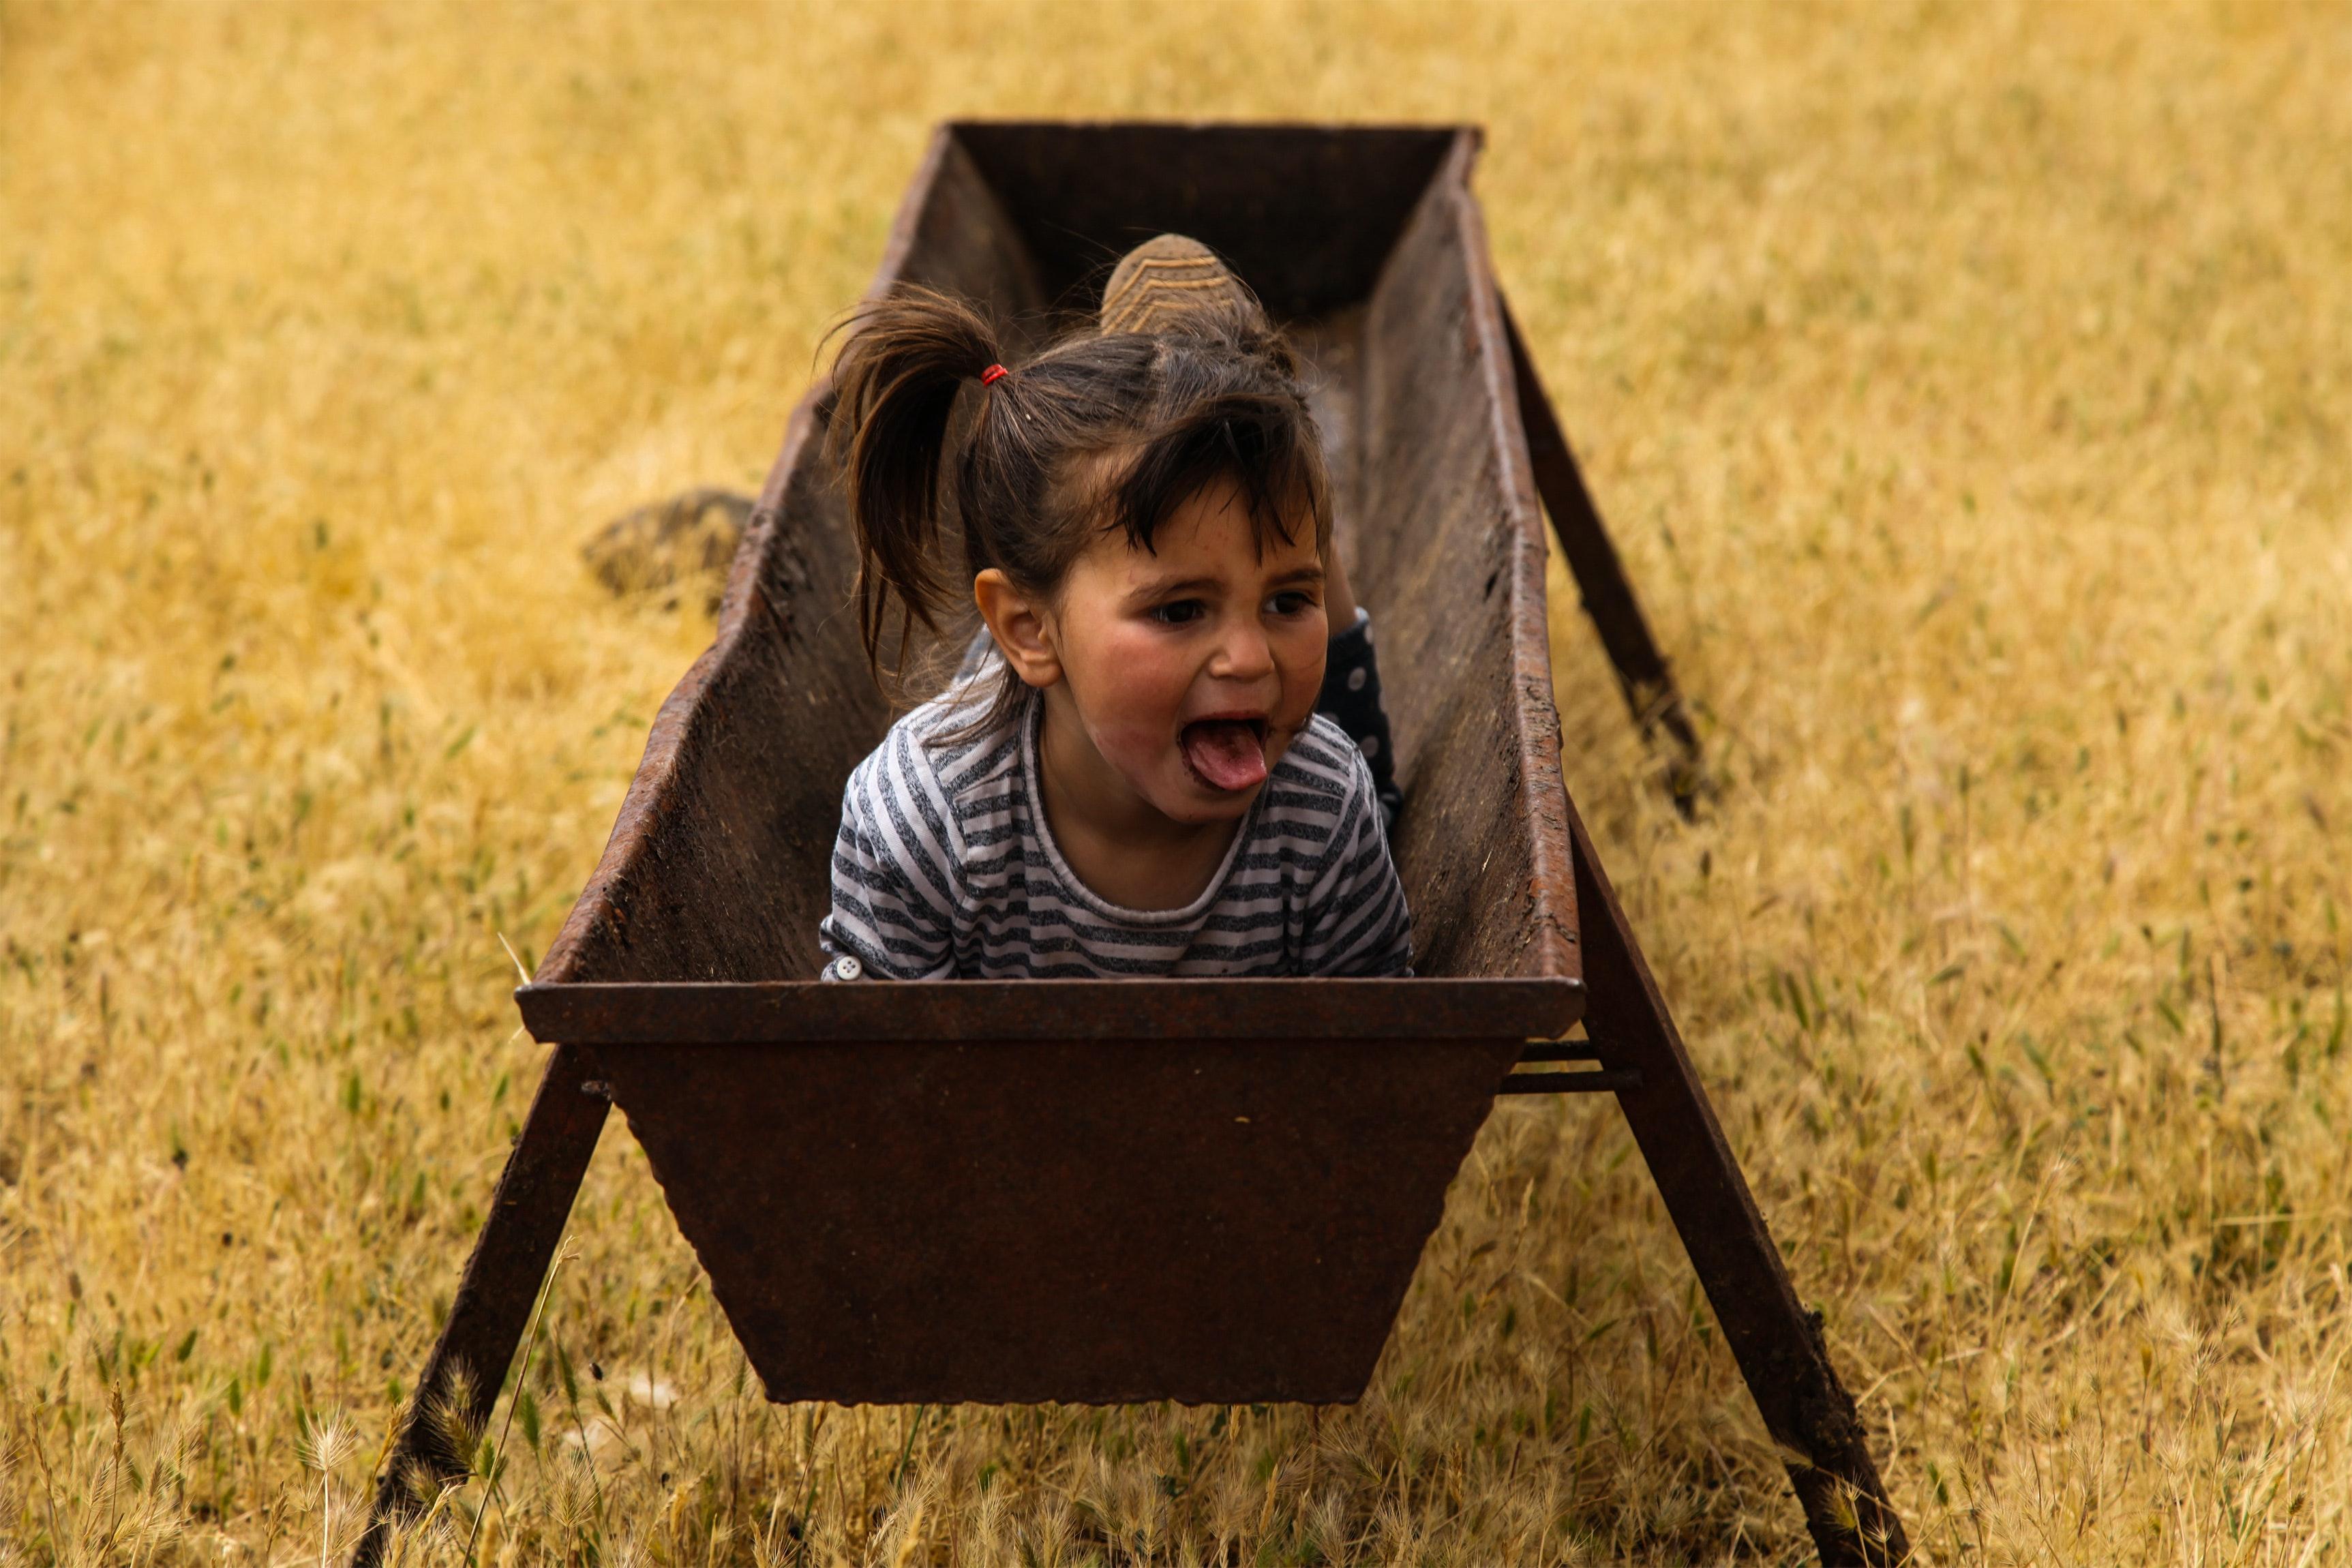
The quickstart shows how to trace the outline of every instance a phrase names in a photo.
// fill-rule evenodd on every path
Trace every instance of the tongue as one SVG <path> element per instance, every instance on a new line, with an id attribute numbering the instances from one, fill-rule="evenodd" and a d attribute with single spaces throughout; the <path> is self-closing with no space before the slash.
<path id="1" fill-rule="evenodd" d="M 1238 721 L 1211 721 L 1193 723 L 1183 730 L 1181 739 L 1184 754 L 1192 770 L 1213 788 L 1231 792 L 1250 788 L 1263 781 L 1267 773 L 1262 742 L 1253 725 Z"/>

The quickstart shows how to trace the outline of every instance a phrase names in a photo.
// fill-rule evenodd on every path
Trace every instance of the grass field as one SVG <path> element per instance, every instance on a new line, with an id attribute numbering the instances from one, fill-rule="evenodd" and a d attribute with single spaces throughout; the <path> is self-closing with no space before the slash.
<path id="1" fill-rule="evenodd" d="M 2310 6 L 898 4 L 891 6 L 0 2 L 0 1563 L 269 1564 L 333 1557 L 448 1293 L 538 1066 L 505 993 L 551 935 L 598 852 L 657 700 L 709 634 L 698 609 L 607 598 L 575 552 L 603 518 L 691 483 L 756 484 L 827 323 L 862 289 L 929 121 L 953 112 L 1479 119 L 1497 261 L 1659 630 L 1701 709 L 1721 793 L 1696 826 L 1673 816 L 1567 593 L 1554 618 L 1570 775 L 1923 1552 L 1937 1562 L 2317 1564 L 2352 1561 L 2352 1068 L 2346 994 L 2352 855 L 2352 19 Z M 1809 1549 L 1774 1456 L 1614 1113 L 1583 1100 L 1507 1105 L 1481 1135 L 1368 1399 L 1353 1410 L 779 1409 L 763 1404 L 618 1120 L 595 1163 L 490 1488 L 455 1493 L 410 1559 L 621 1563 L 1517 1563 L 1801 1559 Z"/>

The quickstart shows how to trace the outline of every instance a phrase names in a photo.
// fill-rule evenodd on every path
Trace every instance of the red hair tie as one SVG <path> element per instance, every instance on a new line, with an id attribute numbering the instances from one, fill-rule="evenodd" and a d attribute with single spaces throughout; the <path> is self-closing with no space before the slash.
<path id="1" fill-rule="evenodd" d="M 985 370 L 981 378 L 984 387 L 991 386 L 998 380 L 1003 378 L 1010 374 L 1006 367 L 1001 363 L 993 363 Z"/>

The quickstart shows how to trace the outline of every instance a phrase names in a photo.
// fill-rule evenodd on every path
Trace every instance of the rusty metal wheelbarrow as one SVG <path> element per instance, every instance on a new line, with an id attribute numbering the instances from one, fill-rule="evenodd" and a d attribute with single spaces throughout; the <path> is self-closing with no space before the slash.
<path id="1" fill-rule="evenodd" d="M 912 280 L 975 299 L 1036 331 L 1084 311 L 1116 255 L 1163 229 L 1196 235 L 1229 258 L 1310 361 L 1334 474 L 1337 529 L 1361 597 L 1377 606 L 1403 810 L 1393 850 L 1415 917 L 1420 979 L 815 984 L 842 782 L 890 721 L 845 605 L 856 560 L 842 496 L 821 456 L 824 387 L 801 405 L 732 566 L 714 643 L 665 703 L 604 858 L 520 1005 L 534 1037 L 556 1046 L 416 1395 L 416 1409 L 463 1387 L 488 1418 L 611 1104 L 620 1105 L 771 1399 L 847 1402 L 1351 1402 L 1364 1390 L 1452 1179 L 1497 1093 L 1611 1092 L 1626 1116 L 1788 1469 L 1825 1563 L 1897 1563 L 1908 1551 L 1848 1398 L 1782 1265 L 1563 785 L 1546 628 L 1546 510 L 1637 717 L 1695 752 L 1690 728 L 1494 279 L 1470 176 L 1479 140 L 1471 129 L 958 123 L 940 130 L 901 208 L 875 287 Z M 466 1472 L 438 1423 L 411 1418 L 388 1462 L 360 1559 L 373 1558 L 417 1478 Z"/>

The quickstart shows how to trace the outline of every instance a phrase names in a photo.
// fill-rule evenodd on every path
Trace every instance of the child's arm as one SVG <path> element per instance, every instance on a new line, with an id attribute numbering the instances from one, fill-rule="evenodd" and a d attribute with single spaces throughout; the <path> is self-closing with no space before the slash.
<path id="1" fill-rule="evenodd" d="M 893 754 L 904 739 L 896 733 L 858 765 L 848 781 L 832 860 L 832 909 L 820 926 L 821 946 L 831 958 L 824 977 L 919 980 L 952 978 L 954 972 L 952 869 L 945 837 L 931 833 L 936 813 L 906 809 L 907 788 L 921 789 L 922 780 L 908 778 Z"/>
<path id="2" fill-rule="evenodd" d="M 1389 725 L 1384 710 L 1369 614 L 1357 606 L 1349 626 L 1329 639 L 1327 654 L 1327 665 L 1317 710 L 1335 720 L 1355 743 L 1369 765 L 1384 826 L 1392 827 L 1402 799 L 1394 780 Z"/>
<path id="3" fill-rule="evenodd" d="M 1328 859 L 1309 892 L 1307 929 L 1301 956 L 1302 973 L 1317 976 L 1409 975 L 1412 955 L 1410 912 L 1388 848 L 1370 765 L 1358 754 Z"/>

